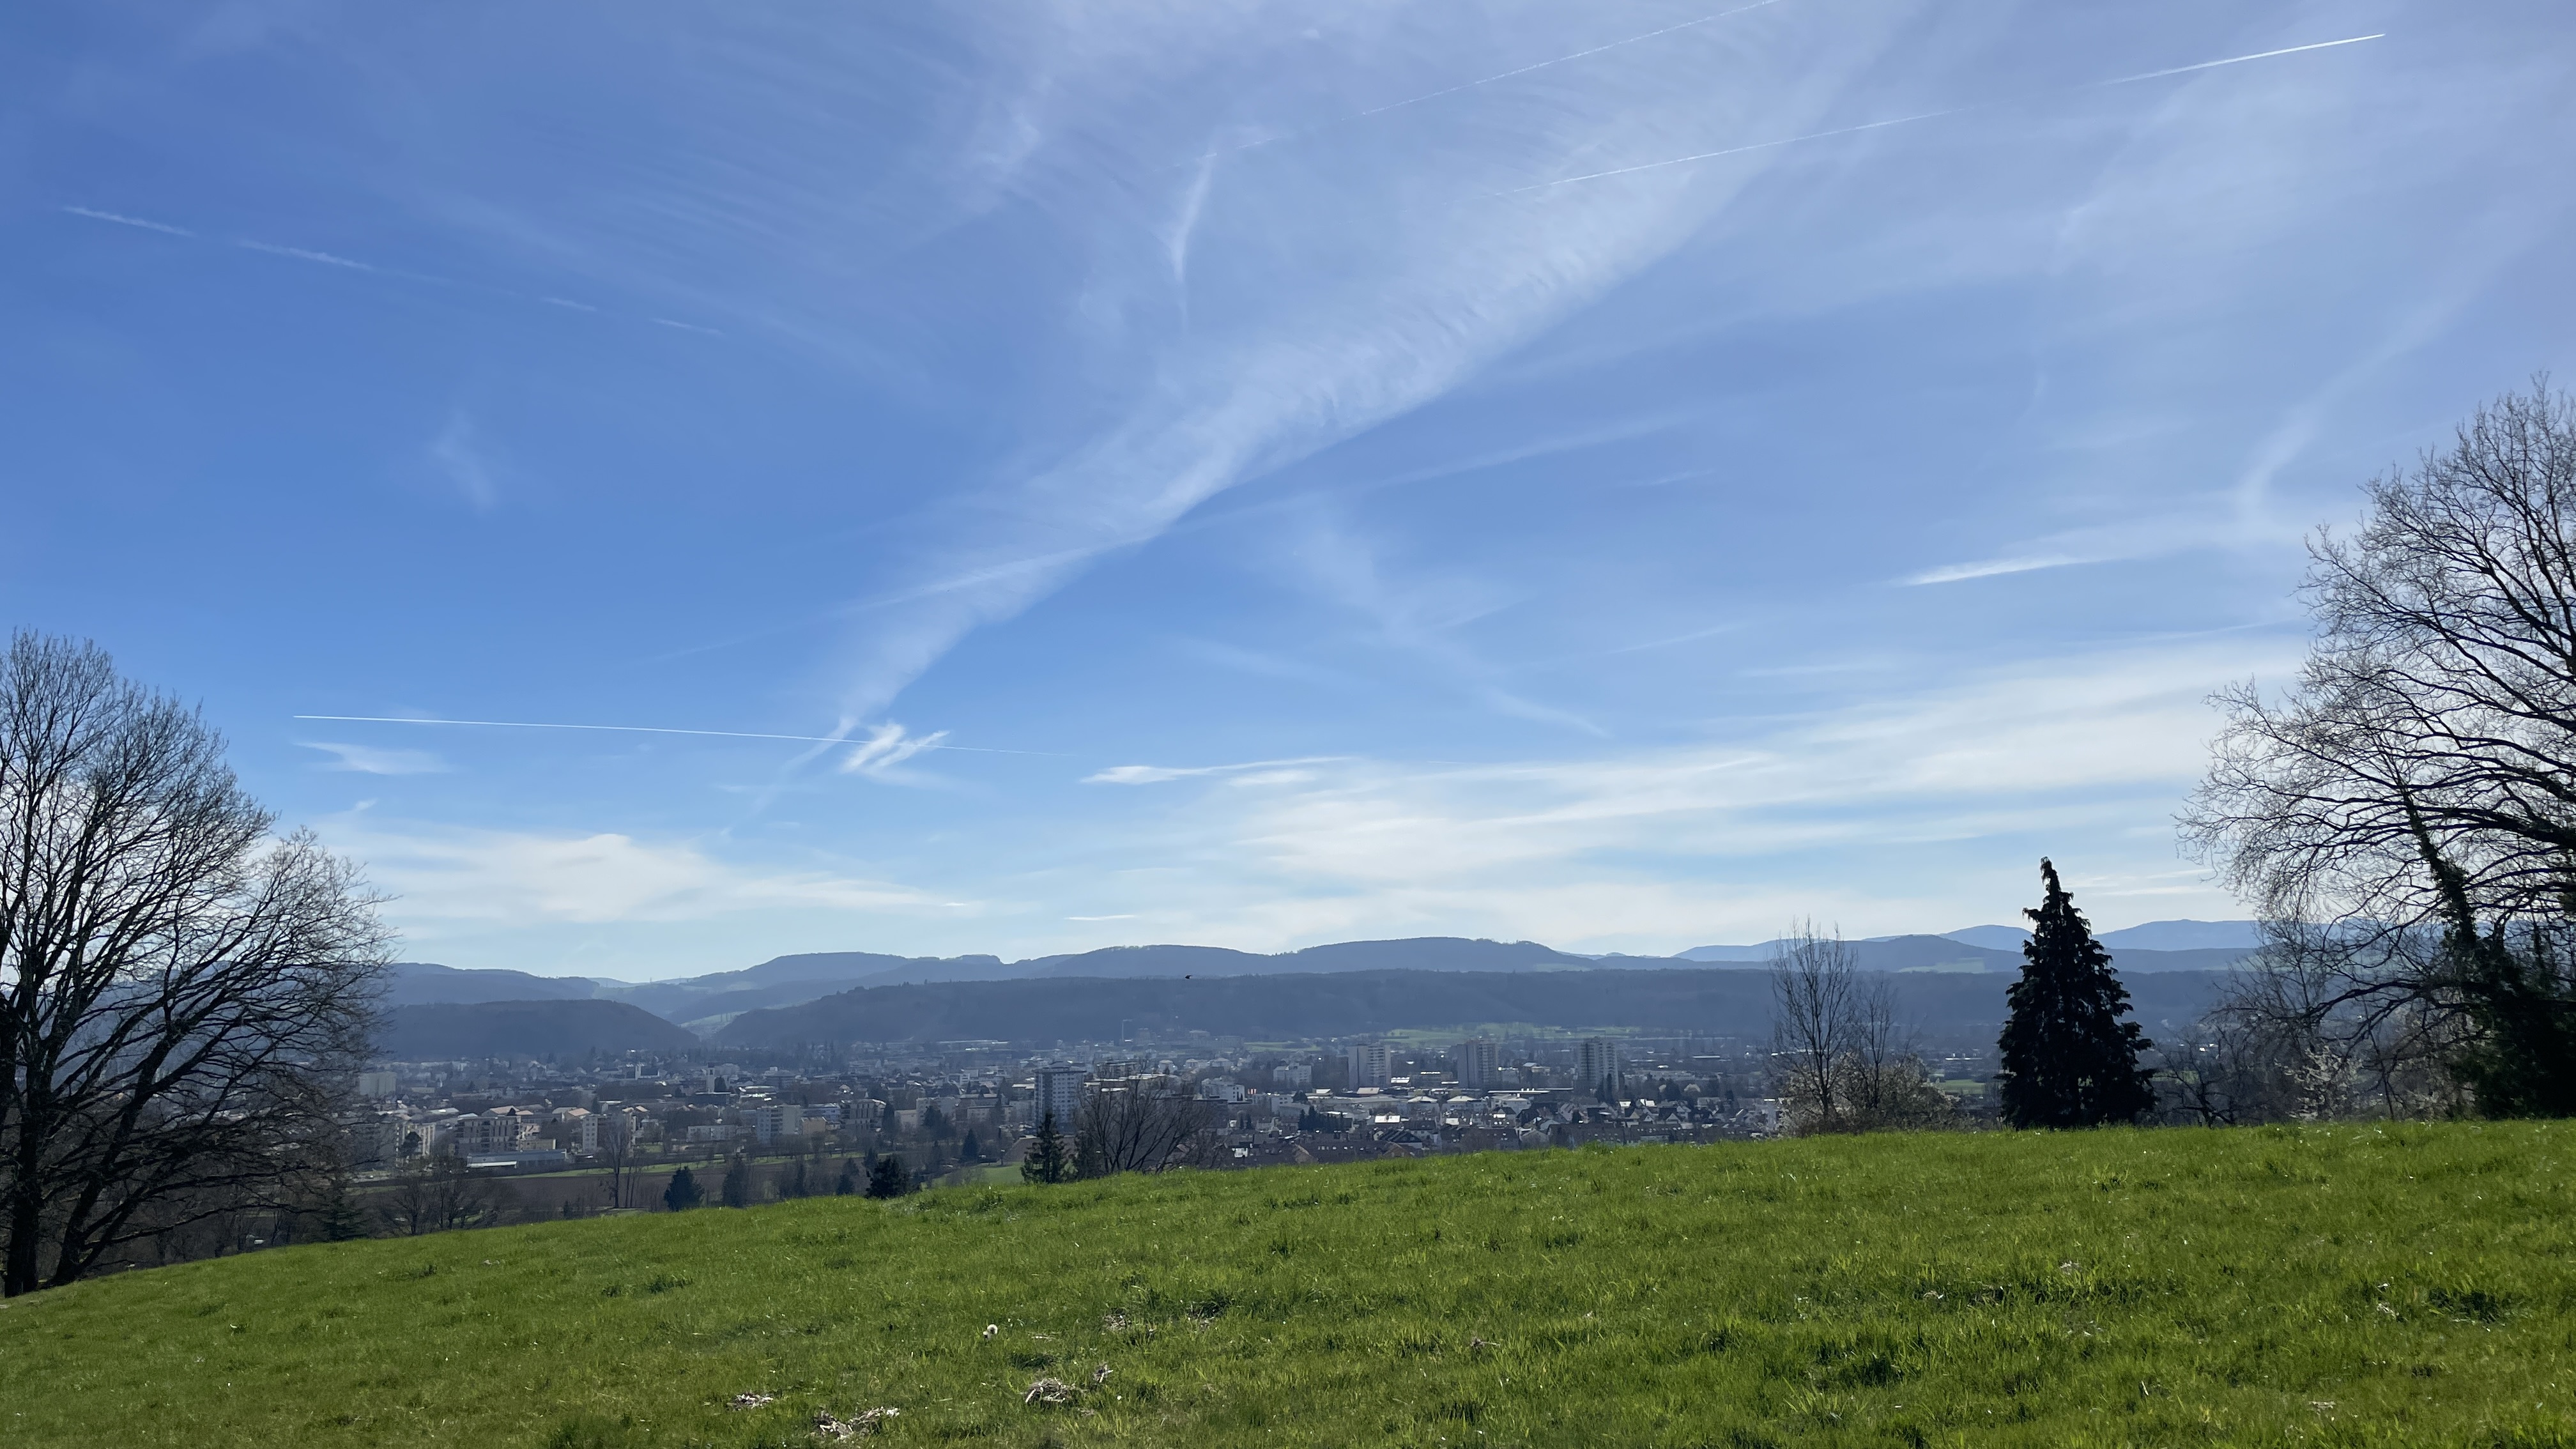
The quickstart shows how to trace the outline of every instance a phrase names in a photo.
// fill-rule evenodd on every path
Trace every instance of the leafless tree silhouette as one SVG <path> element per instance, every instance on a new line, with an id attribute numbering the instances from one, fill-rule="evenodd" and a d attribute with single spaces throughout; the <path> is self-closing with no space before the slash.
<path id="1" fill-rule="evenodd" d="M 2305 974 L 2321 991 L 2297 1004 L 2310 1025 L 2352 1052 L 2371 1042 L 2442 1047 L 2487 1110 L 2576 1111 L 2576 931 L 2576 486 L 2576 404 L 2541 380 L 2478 411 L 2447 448 L 2369 484 L 2370 516 L 2353 536 L 2317 535 L 2305 594 L 2319 629 L 2295 688 L 2270 700 L 2250 681 L 2219 697 L 2227 718 L 2208 774 L 2184 820 L 2186 837 L 2271 924 L 2268 960 Z"/>
<path id="2" fill-rule="evenodd" d="M 1216 1117 L 1211 1104 L 1198 1099 L 1185 1084 L 1169 1077 L 1136 1077 L 1097 1087 L 1076 1115 L 1075 1158 L 1077 1174 L 1088 1177 L 1128 1171 L 1156 1172 L 1179 1166 L 1204 1164 L 1212 1154 Z"/>
<path id="3" fill-rule="evenodd" d="M 363 1042 L 386 939 L 353 870 L 308 835 L 273 836 L 273 818 L 245 795 L 222 760 L 222 740 L 192 711 L 121 678 L 96 646 L 20 633 L 0 658 L 0 1290 L 11 1296 L 71 1282 L 132 1239 L 252 1205 L 292 1203 L 306 1178 L 333 1170 L 339 1089 Z"/>

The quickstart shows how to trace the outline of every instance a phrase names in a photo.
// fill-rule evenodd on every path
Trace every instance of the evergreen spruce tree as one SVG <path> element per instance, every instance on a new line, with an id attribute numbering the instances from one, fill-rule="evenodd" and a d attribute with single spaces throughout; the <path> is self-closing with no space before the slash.
<path id="1" fill-rule="evenodd" d="M 699 1207 L 704 1196 L 691 1169 L 684 1166 L 677 1170 L 667 1185 L 662 1198 L 667 1209 L 674 1211 L 682 1211 Z"/>
<path id="2" fill-rule="evenodd" d="M 730 1208 L 745 1208 L 751 1203 L 752 1177 L 747 1161 L 737 1156 L 731 1162 L 721 1182 L 720 1195 L 723 1206 Z"/>
<path id="3" fill-rule="evenodd" d="M 1032 1145 L 1022 1165 L 1023 1180 L 1032 1183 L 1056 1183 L 1064 1181 L 1070 1174 L 1071 1167 L 1062 1135 L 1058 1128 L 1055 1113 L 1051 1107 L 1044 1112 Z"/>
<path id="4" fill-rule="evenodd" d="M 889 1154 L 877 1160 L 869 1173 L 865 1196 L 872 1198 L 894 1198 L 907 1194 L 911 1188 L 911 1178 L 900 1156 Z"/>
<path id="5" fill-rule="evenodd" d="M 2045 897 L 2040 908 L 2023 912 L 2034 922 L 2020 978 L 2008 990 L 2009 1016 L 1999 1040 L 2001 1116 L 2014 1127 L 2085 1127 L 2135 1120 L 2153 1105 L 2152 1071 L 2139 1067 L 2137 1057 L 2149 1044 L 2136 1023 L 2117 1020 L 2129 1011 L 2127 992 L 2111 968 L 2109 953 L 2095 940 L 2049 860 L 2041 860 Z"/>
<path id="6" fill-rule="evenodd" d="M 846 1159 L 836 1183 L 835 1190 L 836 1195 L 843 1196 L 857 1195 L 860 1190 L 860 1181 L 857 1161 Z"/>

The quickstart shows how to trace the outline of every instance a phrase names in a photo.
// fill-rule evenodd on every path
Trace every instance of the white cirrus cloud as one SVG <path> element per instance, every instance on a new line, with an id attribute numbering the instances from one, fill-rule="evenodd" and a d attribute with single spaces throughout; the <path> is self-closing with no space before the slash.
<path id="1" fill-rule="evenodd" d="M 889 722 L 873 728 L 842 761 L 839 767 L 844 773 L 855 773 L 881 779 L 905 778 L 897 767 L 924 751 L 939 748 L 949 732 L 943 730 L 920 736 L 911 735 L 900 723 Z"/>
<path id="2" fill-rule="evenodd" d="M 333 758 L 318 768 L 376 775 L 399 776 L 450 772 L 453 767 L 433 751 L 379 747 L 327 741 L 298 741 L 298 747 L 329 753 Z"/>
<path id="3" fill-rule="evenodd" d="M 746 912 L 805 910 L 871 916 L 889 912 L 953 911 L 960 903 L 912 887 L 821 870 L 764 870 L 723 861 L 692 841 L 648 841 L 621 833 L 566 834 L 405 826 L 358 817 L 344 817 L 321 827 L 330 847 L 363 863 L 371 884 L 395 897 L 386 914 L 398 924 L 477 922 L 517 926 L 692 921 Z"/>
<path id="4" fill-rule="evenodd" d="M 1580 949 L 1674 949 L 1711 940 L 1773 936 L 1795 915 L 1840 920 L 1856 932 L 1924 928 L 2000 890 L 2012 902 L 2047 841 L 2088 840 L 2094 847 L 2069 866 L 2121 884 L 2103 895 L 2175 897 L 2199 912 L 2227 908 L 2218 891 L 2174 880 L 2171 815 L 2206 763 L 2212 689 L 2248 675 L 2285 676 L 2296 666 L 2299 645 L 2287 635 L 2206 637 L 2016 663 L 1849 708 L 1746 725 L 1701 742 L 1536 761 L 1430 765 L 1345 757 L 1269 783 L 1252 771 L 1180 800 L 1124 851 L 1183 864 L 1156 878 L 1158 928 L 1263 950 L 1363 934 L 1504 933 Z M 1135 769 L 1139 780 L 1180 779 L 1184 772 Z"/>
<path id="5" fill-rule="evenodd" d="M 1279 772 L 1280 778 L 1307 778 L 1290 772 L 1293 767 L 1337 762 L 1342 757 L 1319 756 L 1190 767 L 1172 767 L 1145 765 L 1124 765 L 1109 767 L 1083 778 L 1082 783 L 1137 785 L 1161 783 L 1184 778 L 1240 774 L 1246 772 Z"/>
<path id="6" fill-rule="evenodd" d="M 1911 574 L 1898 582 L 1911 586 L 1943 584 L 2003 575 L 2067 567 L 2097 561 L 2072 555 L 2048 554 L 1990 559 L 1942 566 Z"/>

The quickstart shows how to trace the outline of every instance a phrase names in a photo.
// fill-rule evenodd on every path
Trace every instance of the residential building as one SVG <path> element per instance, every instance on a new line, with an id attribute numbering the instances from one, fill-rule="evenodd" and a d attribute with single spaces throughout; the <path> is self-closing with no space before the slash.
<path id="1" fill-rule="evenodd" d="M 557 1108 L 552 1115 L 557 1125 L 571 1130 L 558 1134 L 571 1149 L 586 1154 L 599 1151 L 601 1120 L 597 1113 L 578 1107 Z"/>
<path id="2" fill-rule="evenodd" d="M 1578 1050 L 1578 1088 L 1582 1091 L 1598 1094 L 1606 1100 L 1617 1097 L 1621 1082 L 1621 1063 L 1618 1042 L 1605 1038 L 1589 1038 L 1582 1042 Z"/>
<path id="3" fill-rule="evenodd" d="M 439 1125 L 440 1149 L 465 1158 L 513 1153 L 518 1150 L 524 1138 L 536 1124 L 536 1118 L 515 1108 L 502 1108 L 488 1113 L 461 1115 Z"/>
<path id="4" fill-rule="evenodd" d="M 1053 1112 L 1059 1130 L 1070 1134 L 1081 1107 L 1083 1085 L 1089 1074 L 1082 1068 L 1065 1066 L 1039 1069 L 1036 1074 L 1036 1114 L 1040 1121 L 1048 1110 Z"/>
<path id="5" fill-rule="evenodd" d="M 1365 1042 L 1353 1044 L 1348 1051 L 1350 1082 L 1352 1088 L 1386 1085 L 1390 1074 L 1390 1050 L 1385 1042 Z"/>
<path id="6" fill-rule="evenodd" d="M 756 1142 L 767 1144 L 781 1139 L 796 1140 L 805 1136 L 804 1110 L 800 1105 L 791 1103 L 769 1103 L 748 1110 L 745 1114 Z"/>
<path id="7" fill-rule="evenodd" d="M 1485 1090 L 1499 1083 L 1498 1048 L 1491 1040 L 1475 1039 L 1459 1043 L 1452 1054 L 1459 1082 L 1470 1089 Z"/>
<path id="8" fill-rule="evenodd" d="M 396 1074 L 388 1070 L 358 1072 L 356 1080 L 356 1090 L 359 1097 L 369 1099 L 381 1099 L 395 1095 L 397 1088 Z"/>

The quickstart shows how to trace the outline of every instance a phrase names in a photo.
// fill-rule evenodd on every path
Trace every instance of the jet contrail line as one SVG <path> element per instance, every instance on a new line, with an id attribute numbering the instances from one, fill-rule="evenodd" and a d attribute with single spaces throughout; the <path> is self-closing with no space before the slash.
<path id="1" fill-rule="evenodd" d="M 64 204 L 55 208 L 63 214 L 154 232 L 207 245 L 225 246 L 279 258 L 324 266 L 390 280 L 420 284 L 525 304 L 536 304 L 611 317 L 623 321 L 642 321 L 687 332 L 721 338 L 727 336 L 722 330 L 664 317 L 611 312 L 594 305 L 552 295 L 536 295 L 497 285 L 365 261 L 316 249 L 240 237 L 227 239 L 136 216 L 84 206 Z"/>
<path id="2" fill-rule="evenodd" d="M 301 720 L 583 731 L 647 733 L 689 736 L 737 738 L 832 744 L 863 744 L 867 742 L 843 736 L 810 736 L 794 734 L 574 723 L 499 721 L 410 717 L 386 717 L 297 714 L 290 717 Z M 941 744 L 928 746 L 939 750 L 1036 755 L 1050 755 L 1056 753 Z"/>
<path id="3" fill-rule="evenodd" d="M 1547 181 L 1487 194 L 1491 197 L 1502 197 L 1670 167 L 1985 110 L 2055 92 L 2038 92 L 2006 100 L 1990 101 L 1664 159 Z M 2294 54 L 2339 47 L 2385 38 L 2383 32 L 2235 56 L 2065 87 L 2065 91 L 2091 90 L 2130 84 Z"/>

